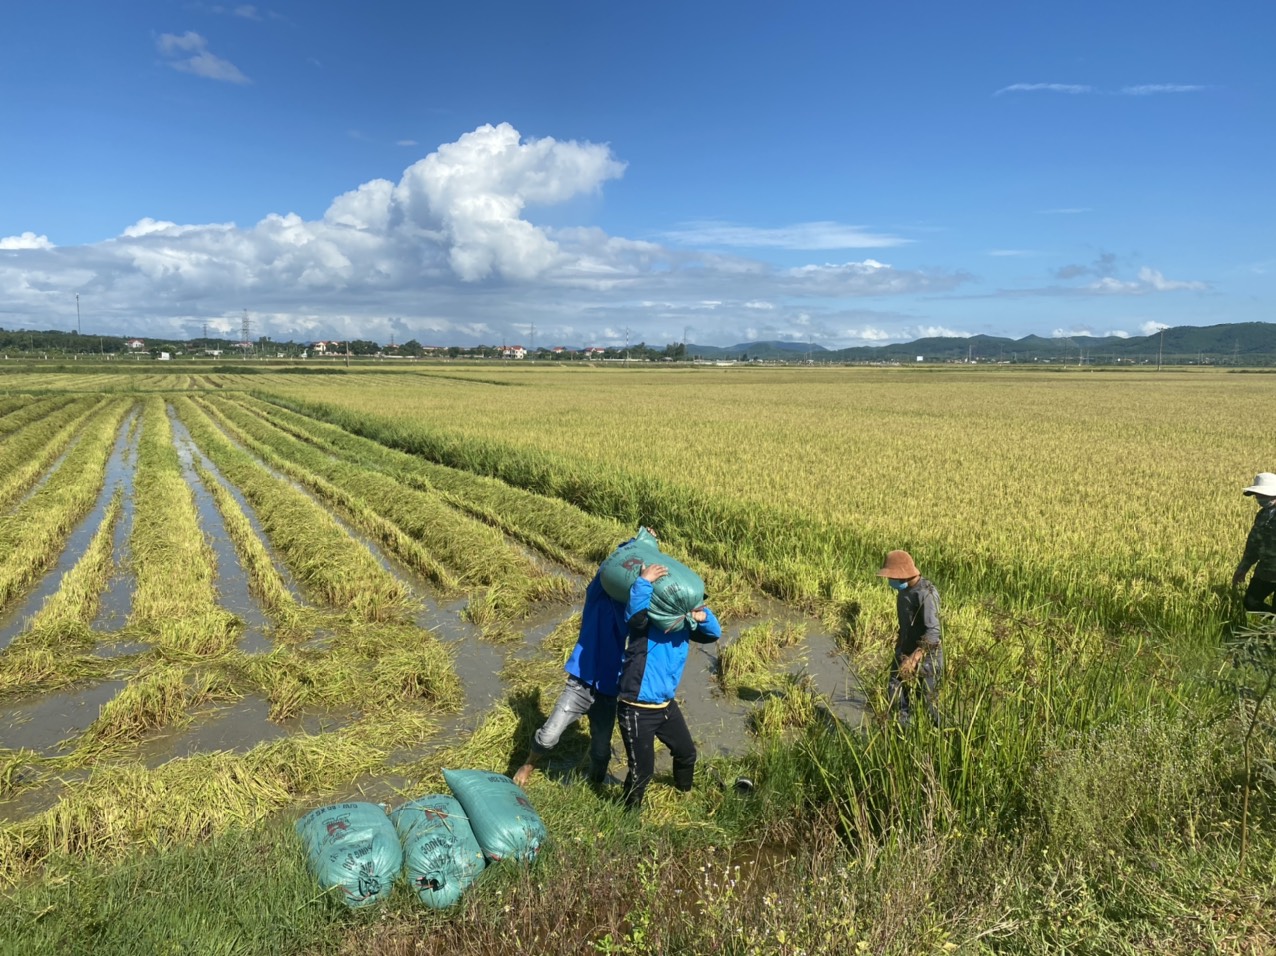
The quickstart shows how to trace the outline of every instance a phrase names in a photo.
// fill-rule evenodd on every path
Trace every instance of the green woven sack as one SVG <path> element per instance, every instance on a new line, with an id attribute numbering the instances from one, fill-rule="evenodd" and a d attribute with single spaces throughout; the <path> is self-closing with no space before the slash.
<path id="1" fill-rule="evenodd" d="M 659 564 L 668 568 L 669 574 L 654 583 L 652 601 L 647 611 L 651 625 L 663 631 L 673 631 L 687 624 L 693 631 L 697 626 L 690 613 L 705 603 L 705 589 L 702 579 L 686 565 L 659 550 L 657 539 L 642 527 L 634 539 L 614 551 L 601 565 L 599 573 L 603 588 L 614 601 L 627 602 L 632 584 L 646 566 Z"/>
<path id="2" fill-rule="evenodd" d="M 496 773 L 478 770 L 445 770 L 443 774 L 445 781 L 464 810 L 474 834 L 486 857 L 493 862 L 513 858 L 527 863 L 535 858 L 547 837 L 546 827 L 522 789 L 513 783 L 509 777 Z"/>
<path id="3" fill-rule="evenodd" d="M 398 835 L 383 809 L 374 803 L 353 802 L 319 808 L 305 815 L 294 826 L 306 848 L 310 870 L 324 889 L 339 888 L 344 902 L 352 908 L 370 904 L 389 896 L 395 878 L 402 868 L 403 852 Z"/>
<path id="4" fill-rule="evenodd" d="M 422 902 L 435 909 L 444 909 L 458 903 L 465 890 L 483 871 L 486 861 L 463 808 L 457 800 L 448 795 L 430 795 L 416 799 L 394 810 L 390 815 L 404 848 L 405 872 L 409 883 Z"/>

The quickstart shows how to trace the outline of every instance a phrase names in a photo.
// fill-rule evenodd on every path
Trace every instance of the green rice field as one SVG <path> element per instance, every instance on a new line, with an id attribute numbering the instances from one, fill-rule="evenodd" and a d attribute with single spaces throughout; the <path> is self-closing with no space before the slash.
<path id="1" fill-rule="evenodd" d="M 0 952 L 409 954 L 1270 953 L 1276 941 L 1276 627 L 1244 615 L 1232 578 L 1254 511 L 1239 489 L 1276 465 L 1271 376 L 1207 370 L 949 368 L 539 367 L 534 364 L 224 364 L 210 361 L 163 366 L 8 364 L 0 372 L 0 893 Z M 356 799 L 390 803 L 444 790 L 443 767 L 514 771 L 561 688 L 585 586 L 600 562 L 641 524 L 658 530 L 663 548 L 700 571 L 726 633 L 720 647 L 693 654 L 679 695 L 701 755 L 692 794 L 674 791 L 664 756 L 640 817 L 618 803 L 625 756 L 616 738 L 610 780 L 597 794 L 576 773 L 588 750 L 583 725 L 569 733 L 527 787 L 551 837 L 534 866 L 492 866 L 452 913 L 425 911 L 405 887 L 373 911 L 349 911 L 310 879 L 291 822 L 316 805 Z M 941 726 L 896 727 L 884 691 L 896 624 L 893 595 L 875 573 L 890 548 L 907 548 L 942 594 L 945 657 Z"/>

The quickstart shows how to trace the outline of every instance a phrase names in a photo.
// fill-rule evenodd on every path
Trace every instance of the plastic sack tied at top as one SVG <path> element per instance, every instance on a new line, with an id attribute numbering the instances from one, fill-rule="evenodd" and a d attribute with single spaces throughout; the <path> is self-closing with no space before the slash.
<path id="1" fill-rule="evenodd" d="M 653 583 L 653 594 L 647 614 L 651 624 L 665 632 L 674 631 L 686 625 L 693 631 L 698 627 L 691 613 L 705 603 L 704 581 L 686 565 L 660 551 L 657 539 L 642 527 L 633 540 L 616 549 L 602 564 L 599 572 L 603 588 L 614 601 L 627 602 L 632 585 L 645 567 L 657 564 L 665 566 L 670 573 Z"/>
<path id="2" fill-rule="evenodd" d="M 389 896 L 395 878 L 402 868 L 403 852 L 398 835 L 383 808 L 373 803 L 355 802 L 323 807 L 310 812 L 297 821 L 295 828 L 305 846 L 310 870 L 324 889 L 339 888 L 344 902 L 351 907 L 367 905 Z"/>
<path id="3" fill-rule="evenodd" d="M 487 861 L 461 805 L 453 796 L 429 795 L 414 800 L 394 810 L 390 816 L 403 845 L 405 874 L 409 884 L 422 902 L 436 909 L 444 909 L 458 902 L 467 888 L 483 871 Z"/>

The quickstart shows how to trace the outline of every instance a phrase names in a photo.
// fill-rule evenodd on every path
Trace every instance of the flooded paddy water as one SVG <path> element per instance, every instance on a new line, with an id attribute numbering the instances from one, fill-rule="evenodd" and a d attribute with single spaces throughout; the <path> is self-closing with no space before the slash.
<path id="1" fill-rule="evenodd" d="M 98 677 L 43 691 L 16 678 L 0 685 L 0 753 L 21 751 L 61 761 L 57 771 L 17 776 L 18 786 L 0 801 L 0 821 L 16 821 L 74 799 L 76 784 L 89 778 L 93 759 L 133 761 L 155 772 L 201 754 L 244 754 L 278 741 L 376 731 L 377 710 L 355 699 L 323 706 L 289 704 L 287 694 L 323 681 L 324 668 L 377 667 L 378 659 L 351 664 L 346 635 L 368 633 L 340 608 L 324 608 L 300 586 L 295 561 L 263 530 L 270 525 L 182 419 L 171 395 L 163 401 L 173 446 L 199 531 L 207 544 L 217 608 L 234 616 L 239 637 L 231 648 L 194 661 L 168 649 L 156 633 L 129 622 L 137 582 L 129 549 L 139 505 L 135 488 L 145 400 L 135 398 L 118 431 L 93 504 L 66 535 L 50 570 L 0 613 L 0 668 L 26 666 L 24 655 L 50 653 L 69 674 L 83 667 Z M 332 776 L 321 793 L 298 795 L 298 799 L 325 800 L 409 792 L 433 753 L 465 741 L 497 713 L 519 712 L 519 731 L 483 752 L 484 765 L 503 770 L 521 760 L 527 736 L 548 713 L 565 679 L 561 666 L 573 642 L 590 562 L 570 554 L 559 562 L 529 544 L 540 532 L 508 527 L 493 533 L 517 566 L 562 583 L 552 597 L 507 610 L 493 629 L 470 620 L 471 603 L 487 593 L 478 585 L 445 592 L 426 580 L 330 502 L 214 424 L 217 432 L 238 453 L 250 455 L 263 472 L 322 511 L 410 595 L 410 608 L 396 626 L 442 646 L 460 687 L 455 704 L 439 708 L 426 702 L 400 703 L 429 718 L 430 734 L 394 742 L 376 770 Z M 720 645 L 694 645 L 678 696 L 702 758 L 741 757 L 756 743 L 755 716 L 769 696 L 783 693 L 783 675 L 804 678 L 838 719 L 856 727 L 864 705 L 852 674 L 830 635 L 777 602 L 759 598 L 750 618 L 728 619 Z M 24 648 L 29 622 L 63 586 L 103 523 L 108 503 L 119 493 L 119 510 L 109 539 L 109 559 L 81 624 L 91 639 L 76 647 L 48 644 Z M 768 622 L 804 624 L 803 639 L 775 665 L 778 690 L 749 695 L 722 690 L 718 654 L 746 629 Z M 287 591 L 308 616 L 278 641 L 279 626 L 257 589 L 214 491 L 235 501 Z M 143 723 L 123 743 L 77 765 L 76 742 L 125 691 L 137 696 Z M 579 738 L 545 766 L 549 776 L 569 779 L 579 756 Z M 612 773 L 624 775 L 623 749 L 614 737 Z M 196 691 L 208 674 L 218 689 L 211 700 Z M 658 775 L 668 771 L 668 753 L 658 747 Z M 209 382 L 189 381 L 187 387 L 201 389 Z"/>

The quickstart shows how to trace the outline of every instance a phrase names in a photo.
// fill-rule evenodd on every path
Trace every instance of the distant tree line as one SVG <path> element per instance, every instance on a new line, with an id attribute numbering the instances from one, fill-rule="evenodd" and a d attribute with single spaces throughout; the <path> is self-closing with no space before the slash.
<path id="1" fill-rule="evenodd" d="M 1208 327 L 1183 326 L 1141 337 L 1026 337 L 1016 340 L 990 336 L 932 338 L 890 345 L 833 350 L 790 342 L 757 342 L 727 347 L 699 346 L 676 343 L 653 347 L 645 343 L 597 348 L 540 347 L 530 350 L 504 345 L 426 346 L 414 338 L 400 344 L 383 345 L 372 340 L 326 341 L 320 350 L 315 342 L 274 341 L 265 335 L 248 344 L 231 339 L 206 337 L 187 339 L 140 337 L 141 347 L 130 348 L 131 336 L 80 334 L 73 332 L 0 329 L 0 353 L 7 355 L 38 355 L 61 358 L 83 355 L 120 356 L 169 354 L 172 358 L 217 355 L 224 357 L 360 357 L 523 359 L 559 362 L 580 362 L 592 360 L 652 362 L 696 359 L 798 363 L 933 363 L 1110 365 L 1143 364 L 1262 366 L 1276 363 L 1276 323 L 1235 323 Z"/>

